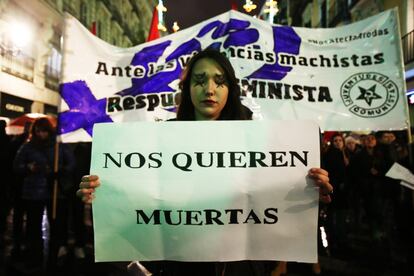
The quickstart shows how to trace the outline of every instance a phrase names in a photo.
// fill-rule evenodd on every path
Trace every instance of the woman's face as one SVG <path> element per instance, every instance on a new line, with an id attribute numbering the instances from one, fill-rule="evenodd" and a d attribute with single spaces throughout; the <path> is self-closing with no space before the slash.
<path id="1" fill-rule="evenodd" d="M 356 147 L 356 142 L 354 140 L 350 140 L 346 142 L 346 146 L 348 150 L 352 152 L 355 151 Z"/>
<path id="2" fill-rule="evenodd" d="M 43 141 L 48 139 L 49 137 L 49 132 L 46 130 L 39 128 L 35 128 L 35 134 L 39 139 Z"/>
<path id="3" fill-rule="evenodd" d="M 218 119 L 227 101 L 229 91 L 228 88 L 228 83 L 223 70 L 218 63 L 211 59 L 207 58 L 202 58 L 195 63 L 191 75 L 190 90 L 191 100 L 194 106 L 196 120 L 213 120 Z"/>
<path id="4" fill-rule="evenodd" d="M 366 137 L 364 141 L 365 143 L 365 147 L 369 148 L 373 148 L 375 147 L 377 142 L 375 136 L 373 135 L 370 135 L 366 136 Z"/>
<path id="5" fill-rule="evenodd" d="M 335 138 L 334 136 L 333 142 L 333 146 L 338 149 L 342 150 L 344 146 L 344 143 L 342 137 L 338 136 L 336 136 Z"/>

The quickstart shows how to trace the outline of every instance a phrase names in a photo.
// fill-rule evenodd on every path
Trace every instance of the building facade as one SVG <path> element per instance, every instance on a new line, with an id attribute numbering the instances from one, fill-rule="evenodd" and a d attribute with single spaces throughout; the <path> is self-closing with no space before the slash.
<path id="1" fill-rule="evenodd" d="M 0 117 L 9 120 L 26 113 L 42 113 L 56 116 L 60 99 L 59 92 L 59 81 L 62 57 L 61 48 L 62 50 L 61 40 L 63 29 L 63 12 L 68 12 L 78 19 L 83 25 L 108 43 L 121 47 L 130 47 L 145 42 L 150 26 L 153 9 L 158 1 L 128 0 L 0 0 Z"/>

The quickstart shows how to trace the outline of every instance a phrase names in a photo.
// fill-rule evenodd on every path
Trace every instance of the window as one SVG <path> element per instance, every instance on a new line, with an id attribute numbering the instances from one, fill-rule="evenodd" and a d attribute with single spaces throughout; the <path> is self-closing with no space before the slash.
<path id="1" fill-rule="evenodd" d="M 80 9 L 80 19 L 84 26 L 89 26 L 88 23 L 89 23 L 88 20 L 88 11 L 87 4 L 85 2 L 81 2 Z"/>
<path id="2" fill-rule="evenodd" d="M 49 57 L 48 58 L 45 70 L 45 86 L 50 89 L 55 91 L 59 91 L 59 82 L 61 69 L 62 57 L 61 53 L 54 47 L 52 47 L 51 53 Z"/>
<path id="3" fill-rule="evenodd" d="M 320 21 L 321 27 L 327 27 L 327 6 L 326 1 L 323 1 L 320 6 L 320 14 L 321 16 Z"/>

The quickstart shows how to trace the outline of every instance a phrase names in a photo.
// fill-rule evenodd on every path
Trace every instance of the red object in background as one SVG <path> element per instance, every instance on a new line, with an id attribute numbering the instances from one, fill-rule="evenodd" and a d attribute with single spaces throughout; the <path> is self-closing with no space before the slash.
<path id="1" fill-rule="evenodd" d="M 14 135 L 23 133 L 25 128 L 26 124 L 32 124 L 36 119 L 45 117 L 49 119 L 53 126 L 56 127 L 57 125 L 57 119 L 54 117 L 39 113 L 28 113 L 23 115 L 22 115 L 10 121 L 8 125 L 7 126 L 7 133 L 10 134 Z"/>
<path id="2" fill-rule="evenodd" d="M 10 121 L 9 126 L 24 126 L 27 122 L 31 123 L 33 122 L 38 118 L 46 117 L 46 115 L 39 113 L 29 113 L 22 115 Z"/>
<path id="3" fill-rule="evenodd" d="M 158 28 L 158 22 L 159 24 L 158 16 L 158 12 L 156 6 L 153 11 L 153 17 L 152 19 L 150 28 L 147 40 L 147 42 L 150 41 L 160 38 L 160 34 Z"/>
<path id="4" fill-rule="evenodd" d="M 232 10 L 236 10 L 237 11 L 238 10 L 238 6 L 236 2 L 233 0 L 229 1 L 231 2 L 231 8 Z"/>
<path id="5" fill-rule="evenodd" d="M 335 131 L 325 131 L 323 134 L 323 142 L 327 143 L 330 142 L 331 138 L 339 132 Z"/>
<path id="6" fill-rule="evenodd" d="M 91 33 L 96 36 L 96 21 L 94 21 L 93 23 L 92 21 L 91 29 Z"/>

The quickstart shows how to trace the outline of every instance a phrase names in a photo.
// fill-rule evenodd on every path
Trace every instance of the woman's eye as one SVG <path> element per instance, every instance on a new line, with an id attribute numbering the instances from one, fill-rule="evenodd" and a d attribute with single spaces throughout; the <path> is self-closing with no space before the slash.
<path id="1" fill-rule="evenodd" d="M 200 79 L 199 80 L 195 79 L 194 82 L 194 86 L 199 86 L 197 85 L 203 86 L 204 84 L 204 80 Z"/>
<path id="2" fill-rule="evenodd" d="M 216 85 L 217 83 L 217 87 L 222 87 L 226 84 L 226 80 L 223 78 L 218 78 L 216 79 L 215 80 Z"/>

